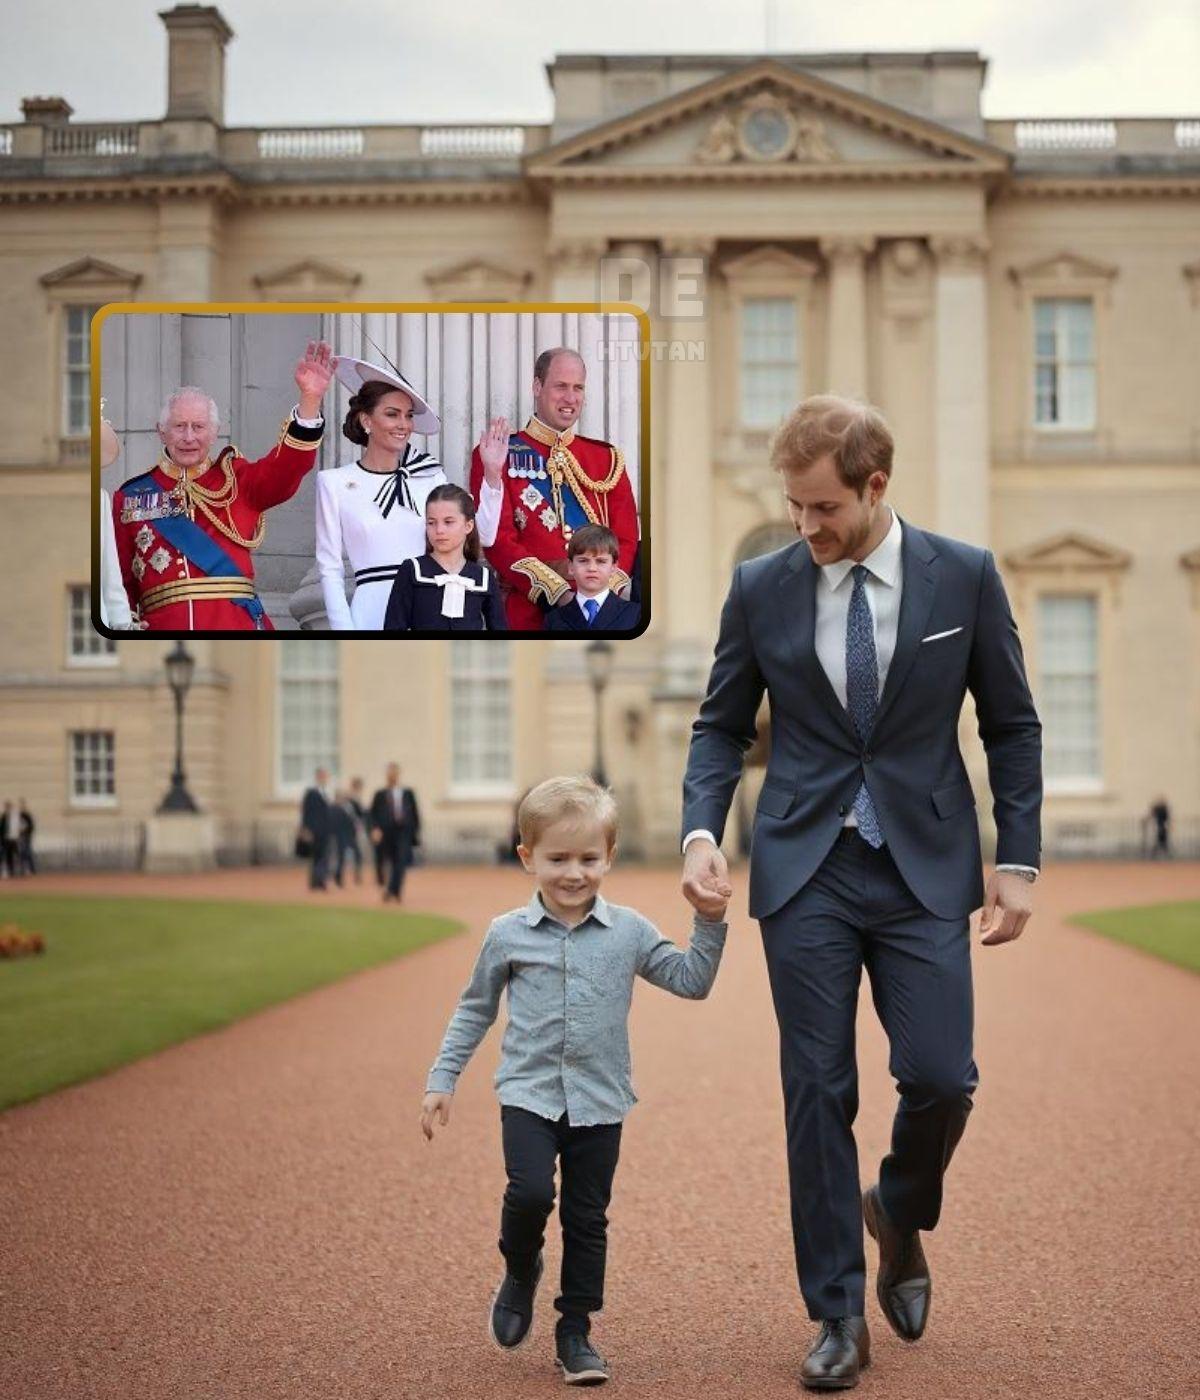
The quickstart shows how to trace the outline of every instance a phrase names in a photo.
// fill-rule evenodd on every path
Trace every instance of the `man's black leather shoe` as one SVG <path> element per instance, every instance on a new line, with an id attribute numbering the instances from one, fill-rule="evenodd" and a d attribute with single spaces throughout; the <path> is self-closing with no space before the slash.
<path id="1" fill-rule="evenodd" d="M 868 1366 L 870 1357 L 870 1340 L 865 1317 L 845 1317 L 824 1320 L 819 1334 L 801 1368 L 801 1383 L 809 1390 L 838 1390 L 852 1388 L 857 1385 L 860 1372 Z"/>
<path id="2" fill-rule="evenodd" d="M 905 1341 L 917 1341 L 924 1331 L 930 1311 L 932 1287 L 930 1274 L 917 1231 L 902 1233 L 891 1221 L 882 1207 L 877 1186 L 872 1186 L 863 1193 L 863 1209 L 866 1228 L 879 1247 L 879 1265 L 876 1288 L 878 1300 L 885 1317 L 896 1333 Z"/>
<path id="3" fill-rule="evenodd" d="M 532 1322 L 534 1299 L 543 1271 L 543 1259 L 539 1252 L 532 1278 L 527 1281 L 518 1280 L 508 1271 L 493 1299 L 489 1317 L 489 1335 L 495 1344 L 505 1350 L 515 1349 L 528 1339 Z"/>
<path id="4" fill-rule="evenodd" d="M 587 1336 L 574 1332 L 558 1336 L 556 1340 L 557 1364 L 562 1373 L 565 1383 L 575 1385 L 594 1385 L 606 1382 L 610 1375 L 607 1363 L 592 1346 Z"/>

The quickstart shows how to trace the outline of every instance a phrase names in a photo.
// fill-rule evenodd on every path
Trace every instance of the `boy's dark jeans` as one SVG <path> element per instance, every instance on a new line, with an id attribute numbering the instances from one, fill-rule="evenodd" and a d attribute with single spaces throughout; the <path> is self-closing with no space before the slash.
<path id="1" fill-rule="evenodd" d="M 602 1308 L 607 1242 L 607 1208 L 620 1149 L 621 1123 L 571 1127 L 565 1114 L 555 1123 L 523 1109 L 502 1105 L 502 1138 L 508 1182 L 503 1201 L 499 1247 L 514 1278 L 529 1281 L 544 1240 L 545 1226 L 555 1200 L 554 1176 L 556 1157 L 561 1163 L 560 1219 L 563 1237 L 561 1292 L 554 1305 L 561 1315 L 557 1330 L 560 1336 L 573 1331 L 587 1336 L 590 1314 Z"/>

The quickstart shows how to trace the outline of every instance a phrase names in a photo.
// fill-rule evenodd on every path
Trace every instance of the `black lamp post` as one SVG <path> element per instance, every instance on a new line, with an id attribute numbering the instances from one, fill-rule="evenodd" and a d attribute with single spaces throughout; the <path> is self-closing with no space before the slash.
<path id="1" fill-rule="evenodd" d="M 602 713 L 602 695 L 610 676 L 614 654 L 614 645 L 605 639 L 597 639 L 588 643 L 585 653 L 587 668 L 593 692 L 595 725 L 593 768 L 592 775 L 595 782 L 602 786 L 608 786 L 603 754 Z"/>
<path id="2" fill-rule="evenodd" d="M 175 762 L 169 790 L 158 808 L 159 813 L 199 812 L 199 808 L 187 788 L 183 762 L 183 722 L 184 700 L 191 683 L 195 666 L 195 659 L 185 648 L 181 640 L 177 640 L 173 651 L 164 658 L 167 676 L 175 701 L 176 731 Z"/>

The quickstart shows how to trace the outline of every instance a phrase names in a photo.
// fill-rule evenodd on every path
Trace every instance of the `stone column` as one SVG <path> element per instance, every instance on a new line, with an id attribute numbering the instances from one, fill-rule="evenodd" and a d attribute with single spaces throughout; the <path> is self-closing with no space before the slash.
<path id="1" fill-rule="evenodd" d="M 935 311 L 935 358 L 934 429 L 937 529 L 953 537 L 986 547 L 989 542 L 989 405 L 987 375 L 987 316 L 985 270 L 986 242 L 975 236 L 934 237 L 928 243 L 936 261 L 934 301 Z"/>
<path id="2" fill-rule="evenodd" d="M 219 217 L 215 199 L 200 195 L 175 198 L 165 198 L 159 206 L 158 231 L 159 276 L 156 292 L 163 300 L 198 302 L 214 300 Z"/>
<path id="3" fill-rule="evenodd" d="M 665 504 L 664 537 L 654 541 L 660 587 L 656 600 L 661 608 L 665 602 L 670 681 L 690 693 L 699 693 L 713 622 L 712 562 L 714 555 L 712 510 L 713 470 L 710 364 L 709 262 L 716 243 L 712 239 L 664 239 L 660 278 L 670 284 L 660 292 L 666 346 L 663 359 L 652 362 L 652 372 L 665 380 L 666 438 L 664 468 Z"/>
<path id="4" fill-rule="evenodd" d="M 890 240 L 880 251 L 879 358 L 871 397 L 886 416 L 895 441 L 895 467 L 887 498 L 905 519 L 934 528 L 937 518 L 934 434 L 934 269 L 925 247 L 914 239 Z"/>
<path id="5" fill-rule="evenodd" d="M 651 378 L 660 382 L 665 431 L 661 438 L 661 509 L 656 508 L 653 559 L 655 631 L 661 642 L 658 683 L 653 693 L 653 788 L 645 807 L 648 850 L 664 856 L 677 851 L 680 790 L 690 728 L 705 687 L 715 634 L 717 598 L 722 590 L 714 577 L 712 359 L 709 268 L 716 241 L 694 237 L 664 239 L 659 267 L 659 307 L 663 315 L 655 333 L 663 349 L 652 358 Z"/>
<path id="6" fill-rule="evenodd" d="M 875 240 L 870 237 L 834 237 L 821 240 L 820 247 L 829 265 L 830 290 L 826 384 L 830 392 L 853 397 L 867 397 L 867 350 L 865 260 L 874 247 Z"/>
<path id="7" fill-rule="evenodd" d="M 601 262 L 607 250 L 607 239 L 575 239 L 565 238 L 553 241 L 549 248 L 551 287 L 551 300 L 559 302 L 583 302 L 596 303 L 600 297 Z"/>

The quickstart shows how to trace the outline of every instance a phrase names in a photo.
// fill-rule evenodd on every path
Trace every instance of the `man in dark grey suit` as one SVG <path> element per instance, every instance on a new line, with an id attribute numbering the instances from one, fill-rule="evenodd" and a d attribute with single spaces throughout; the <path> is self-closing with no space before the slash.
<path id="1" fill-rule="evenodd" d="M 771 451 L 800 542 L 738 566 L 725 604 L 708 689 L 693 730 L 684 786 L 684 894 L 702 912 L 728 871 L 718 845 L 764 692 L 770 705 L 770 759 L 756 814 L 750 861 L 750 913 L 759 920 L 780 1034 L 793 1233 L 801 1289 L 810 1317 L 823 1324 L 800 1375 L 813 1390 L 850 1388 L 869 1359 L 862 1226 L 880 1242 L 877 1298 L 899 1336 L 916 1341 L 928 1318 L 932 1284 L 918 1233 L 937 1225 L 945 1169 L 965 1125 L 978 1075 L 973 1061 L 969 915 L 981 905 L 986 945 L 1016 939 L 1029 916 L 1040 853 L 1040 726 L 1027 685 L 1018 635 L 991 553 L 902 523 L 885 501 L 892 465 L 892 438 L 880 414 L 862 405 L 824 395 L 804 402 L 782 426 Z M 852 1125 L 857 1109 L 855 1010 L 863 965 L 891 1048 L 889 1065 L 900 1092 L 890 1152 L 861 1200 Z M 975 801 L 958 744 L 958 714 L 970 690 L 987 759 L 998 840 L 996 870 L 984 888 Z"/>

